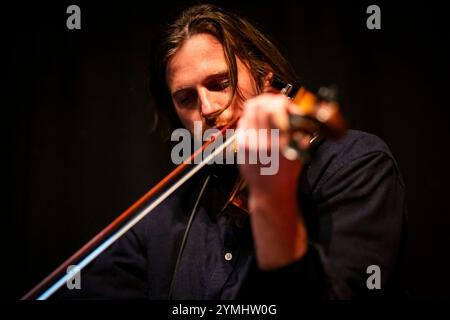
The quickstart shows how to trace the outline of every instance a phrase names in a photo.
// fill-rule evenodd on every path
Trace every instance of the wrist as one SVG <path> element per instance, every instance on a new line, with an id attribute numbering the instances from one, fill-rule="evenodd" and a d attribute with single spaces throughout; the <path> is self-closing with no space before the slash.
<path id="1" fill-rule="evenodd" d="M 294 212 L 298 213 L 298 205 L 297 192 L 296 188 L 289 188 L 276 190 L 268 190 L 260 188 L 254 188 L 250 189 L 248 206 L 251 214 L 273 214 L 278 216 L 281 214 L 288 214 Z"/>

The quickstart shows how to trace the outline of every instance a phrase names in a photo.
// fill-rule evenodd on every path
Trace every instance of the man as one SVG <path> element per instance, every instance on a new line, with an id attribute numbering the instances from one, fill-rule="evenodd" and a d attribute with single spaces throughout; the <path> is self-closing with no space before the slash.
<path id="1" fill-rule="evenodd" d="M 212 166 L 201 172 L 119 240 L 92 264 L 83 275 L 84 285 L 78 297 L 95 298 L 203 299 L 229 299 L 255 297 L 268 298 L 284 298 L 341 299 L 377 296 L 390 296 L 398 290 L 398 269 L 404 233 L 405 203 L 405 189 L 395 161 L 387 146 L 375 136 L 357 131 L 350 131 L 338 141 L 321 140 L 311 152 L 311 163 L 288 159 L 280 154 L 278 172 L 273 175 L 261 175 L 260 165 L 246 164 L 235 166 Z M 244 19 L 211 5 L 199 5 L 187 10 L 170 26 L 153 63 L 152 90 L 161 119 L 168 119 L 172 129 L 182 126 L 193 133 L 195 121 L 201 122 L 203 128 L 220 128 L 239 117 L 237 128 L 243 130 L 280 128 L 280 150 L 286 147 L 288 136 L 286 129 L 287 114 L 293 107 L 291 101 L 281 94 L 275 83 L 296 84 L 292 69 L 273 44 L 260 32 Z M 240 176 L 245 180 L 248 192 L 248 213 L 225 205 L 232 189 Z M 369 283 L 367 270 L 374 267 L 380 272 L 373 288 Z M 237 147 L 241 149 L 247 147 L 241 139 Z"/>

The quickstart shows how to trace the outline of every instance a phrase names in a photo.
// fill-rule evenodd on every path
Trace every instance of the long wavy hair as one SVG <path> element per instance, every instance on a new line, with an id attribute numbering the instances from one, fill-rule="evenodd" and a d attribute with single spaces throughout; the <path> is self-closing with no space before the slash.
<path id="1" fill-rule="evenodd" d="M 240 95 L 237 85 L 237 69 L 236 56 L 240 59 L 248 68 L 254 80 L 259 94 L 263 91 L 265 77 L 271 72 L 277 80 L 286 83 L 296 84 L 296 77 L 293 69 L 274 44 L 259 30 L 247 20 L 233 13 L 211 4 L 204 4 L 191 7 L 182 12 L 166 30 L 153 46 L 150 77 L 150 90 L 155 103 L 155 122 L 162 130 L 163 134 L 167 137 L 167 133 L 176 128 L 182 126 L 173 106 L 171 96 L 166 83 L 166 72 L 167 64 L 170 59 L 184 43 L 187 39 L 196 34 L 207 33 L 213 36 L 222 44 L 228 69 L 228 76 L 231 90 L 230 103 L 236 95 Z"/>

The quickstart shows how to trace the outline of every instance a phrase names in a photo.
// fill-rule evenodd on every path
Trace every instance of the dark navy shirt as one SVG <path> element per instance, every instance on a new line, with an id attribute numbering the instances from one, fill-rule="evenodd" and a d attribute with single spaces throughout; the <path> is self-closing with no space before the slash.
<path id="1" fill-rule="evenodd" d="M 223 209 L 237 173 L 236 168 L 206 169 L 152 212 L 114 244 L 82 272 L 82 289 L 63 293 L 63 298 L 116 299 L 168 299 L 171 283 L 174 278 L 171 299 L 208 299 L 283 298 L 344 299 L 390 294 L 398 291 L 400 261 L 405 233 L 406 206 L 405 201 L 405 189 L 396 162 L 386 144 L 376 136 L 351 129 L 346 136 L 337 141 L 323 141 L 316 147 L 311 163 L 306 166 L 299 180 L 299 201 L 308 232 L 309 246 L 305 256 L 290 265 L 271 272 L 262 272 L 257 267 L 248 215 L 231 206 Z M 186 226 L 202 187 L 209 176 L 206 188 L 199 201 L 177 270 L 175 266 Z M 380 268 L 381 290 L 369 290 L 366 283 L 369 276 L 367 269 L 372 264 Z"/>

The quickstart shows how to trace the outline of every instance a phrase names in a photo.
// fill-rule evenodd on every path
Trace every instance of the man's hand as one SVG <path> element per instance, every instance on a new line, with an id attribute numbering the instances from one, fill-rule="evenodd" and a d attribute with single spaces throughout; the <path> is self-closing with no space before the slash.
<path id="1" fill-rule="evenodd" d="M 302 169 L 302 163 L 297 160 L 289 160 L 284 157 L 281 152 L 286 146 L 289 141 L 288 128 L 288 112 L 292 107 L 291 103 L 284 95 L 266 93 L 246 101 L 243 113 L 239 121 L 237 129 L 245 130 L 250 129 L 280 129 L 279 141 L 271 141 L 270 133 L 257 141 L 257 145 L 248 145 L 244 135 L 238 135 L 238 148 L 243 148 L 248 152 L 252 151 L 251 148 L 266 148 L 270 150 L 270 146 L 276 142 L 278 146 L 279 170 L 275 175 L 261 175 L 261 164 L 247 164 L 240 165 L 240 170 L 249 187 L 249 208 L 259 267 L 264 270 L 270 270 L 284 266 L 297 260 L 305 254 L 307 249 L 307 234 L 299 208 L 297 196 L 297 189 L 298 179 Z"/>

